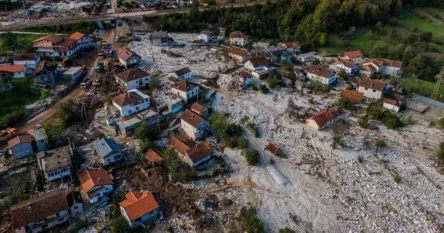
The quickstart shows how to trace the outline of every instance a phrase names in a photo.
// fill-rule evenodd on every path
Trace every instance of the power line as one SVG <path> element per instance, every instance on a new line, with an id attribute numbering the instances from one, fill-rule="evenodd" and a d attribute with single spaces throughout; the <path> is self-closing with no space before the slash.
<path id="1" fill-rule="evenodd" d="M 440 72 L 437 76 L 438 76 L 437 79 L 434 89 L 432 93 L 431 98 L 437 100 L 439 93 L 440 86 L 441 86 L 444 80 L 444 66 L 443 66 Z"/>

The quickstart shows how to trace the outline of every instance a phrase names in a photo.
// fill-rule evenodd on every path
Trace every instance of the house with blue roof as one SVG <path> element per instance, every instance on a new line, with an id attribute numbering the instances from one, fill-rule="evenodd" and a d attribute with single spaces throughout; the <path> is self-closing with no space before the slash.
<path id="1" fill-rule="evenodd" d="M 103 164 L 103 166 L 106 166 L 110 164 L 114 163 L 118 161 L 122 158 L 122 149 L 112 138 L 106 137 L 103 138 L 94 142 L 93 143 L 93 147 L 95 154 L 98 158 L 99 163 Z"/>

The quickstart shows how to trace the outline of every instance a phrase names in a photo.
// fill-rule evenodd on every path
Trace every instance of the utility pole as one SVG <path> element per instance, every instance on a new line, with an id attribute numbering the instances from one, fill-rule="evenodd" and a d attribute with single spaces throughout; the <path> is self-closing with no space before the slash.
<path id="1" fill-rule="evenodd" d="M 444 79 L 444 66 L 443 66 L 440 72 L 437 76 L 438 76 L 437 79 L 434 89 L 432 93 L 431 98 L 437 100 L 439 94 L 439 90 L 442 83 L 443 85 Z"/>

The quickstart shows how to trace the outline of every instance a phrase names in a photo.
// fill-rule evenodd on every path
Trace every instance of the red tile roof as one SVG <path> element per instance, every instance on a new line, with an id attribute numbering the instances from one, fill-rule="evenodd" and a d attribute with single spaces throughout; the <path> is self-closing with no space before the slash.
<path id="1" fill-rule="evenodd" d="M 279 149 L 279 147 L 272 143 L 269 143 L 266 148 L 268 150 L 273 154 L 276 155 L 278 153 Z"/>
<path id="2" fill-rule="evenodd" d="M 143 101 L 143 98 L 136 93 L 134 92 L 127 92 L 114 97 L 112 101 L 116 104 L 122 107 L 125 106 Z"/>
<path id="3" fill-rule="evenodd" d="M 201 105 L 197 102 L 196 102 L 192 104 L 190 108 L 192 112 L 193 112 L 199 115 L 203 115 L 202 114 L 205 109 L 205 107 Z"/>
<path id="4" fill-rule="evenodd" d="M 296 41 L 297 42 L 282 42 L 278 43 L 278 47 L 292 48 L 300 46 L 300 43 Z"/>
<path id="5" fill-rule="evenodd" d="M 186 92 L 190 90 L 196 86 L 190 83 L 185 80 L 180 80 L 180 81 L 175 83 L 171 85 L 172 88 L 182 91 Z"/>
<path id="6" fill-rule="evenodd" d="M 331 70 L 330 69 L 314 65 L 310 65 L 307 70 L 307 73 L 311 73 L 316 75 L 319 76 L 327 78 L 331 77 L 331 75 L 335 72 Z"/>
<path id="7" fill-rule="evenodd" d="M 79 32 L 76 32 L 74 33 L 68 38 L 72 39 L 76 40 L 76 41 L 84 37 L 85 36 L 84 34 Z"/>
<path id="8" fill-rule="evenodd" d="M 360 92 L 348 90 L 341 90 L 340 95 L 342 97 L 344 97 L 350 100 L 353 104 L 357 104 L 362 103 L 363 97 L 364 94 Z"/>
<path id="9" fill-rule="evenodd" d="M 196 128 L 197 128 L 200 123 L 204 121 L 200 116 L 193 112 L 189 110 L 184 111 L 180 119 L 186 122 Z"/>
<path id="10" fill-rule="evenodd" d="M 21 143 L 32 143 L 33 139 L 34 138 L 30 135 L 19 135 L 8 141 L 8 148 L 10 149 Z"/>
<path id="11" fill-rule="evenodd" d="M 139 79 L 143 77 L 149 76 L 149 73 L 144 71 L 140 69 L 130 69 L 123 72 L 116 74 L 116 77 L 125 82 L 127 82 Z"/>
<path id="12" fill-rule="evenodd" d="M 269 62 L 265 56 L 257 56 L 250 59 L 251 64 L 252 62 L 253 67 L 256 67 L 265 66 L 269 64 Z"/>
<path id="13" fill-rule="evenodd" d="M 138 190 L 133 190 L 125 195 L 126 199 L 119 203 L 119 204 L 125 211 L 131 221 L 134 221 L 147 214 L 159 208 L 159 206 L 154 197 L 151 193 L 145 190 L 141 192 L 137 191 Z"/>
<path id="14" fill-rule="evenodd" d="M 224 52 L 231 53 L 239 56 L 243 56 L 242 57 L 247 55 L 248 51 L 248 50 L 238 47 L 234 46 L 225 46 L 224 48 Z"/>
<path id="15" fill-rule="evenodd" d="M 132 56 L 136 56 L 141 57 L 129 49 L 125 48 L 122 49 L 121 49 L 118 55 L 119 58 L 125 61 L 132 57 Z"/>
<path id="16" fill-rule="evenodd" d="M 400 61 L 393 60 L 382 58 L 376 58 L 381 62 L 382 62 L 384 66 L 386 66 L 398 68 L 402 68 L 403 63 Z"/>
<path id="17" fill-rule="evenodd" d="M 160 162 L 162 159 L 160 154 L 157 150 L 151 149 L 150 149 L 145 153 L 145 157 L 148 161 L 153 162 Z"/>
<path id="18" fill-rule="evenodd" d="M 317 124 L 319 128 L 321 128 L 327 124 L 329 122 L 339 116 L 339 113 L 335 110 L 328 110 L 319 113 L 309 118 L 308 120 L 313 120 Z"/>
<path id="19" fill-rule="evenodd" d="M 70 209 L 69 207 L 66 190 L 60 189 L 55 189 L 51 191 L 40 195 L 12 206 L 10 209 L 11 221 L 14 229 L 28 225 L 28 224 L 38 222 L 61 211 Z"/>
<path id="20" fill-rule="evenodd" d="M 372 89 L 380 91 L 383 91 L 385 87 L 387 84 L 385 81 L 372 79 L 370 78 L 363 78 L 358 82 L 358 86 L 362 86 L 363 87 Z"/>
<path id="21" fill-rule="evenodd" d="M 352 60 L 351 59 L 359 58 L 363 57 L 363 53 L 362 55 L 361 51 L 357 50 L 354 51 L 344 52 L 343 55 L 344 58 Z"/>
<path id="22" fill-rule="evenodd" d="M 169 140 L 168 145 L 168 146 L 173 148 L 177 150 L 180 153 L 184 155 L 186 154 L 186 152 L 191 148 L 177 138 L 175 137 L 173 137 Z"/>
<path id="23" fill-rule="evenodd" d="M 59 35 L 53 34 L 49 35 L 46 36 L 42 37 L 41 37 L 33 41 L 33 42 L 37 42 L 45 40 L 50 42 L 52 43 L 56 43 L 64 39 L 63 38 L 63 37 Z"/>
<path id="24" fill-rule="evenodd" d="M 397 103 L 397 100 L 386 98 L 384 98 L 384 103 L 386 103 L 392 105 L 397 105 L 398 101 Z"/>
<path id="25" fill-rule="evenodd" d="M 84 192 L 89 192 L 93 187 L 97 186 L 108 185 L 112 185 L 113 181 L 109 175 L 106 170 L 100 169 L 93 169 L 83 168 L 79 174 L 78 175 L 81 187 Z"/>
<path id="26" fill-rule="evenodd" d="M 208 142 L 204 141 L 199 143 L 194 147 L 193 147 L 187 151 L 187 154 L 190 159 L 195 163 L 196 163 L 207 157 L 211 155 L 211 153 L 212 153 L 210 144 Z"/>
<path id="27" fill-rule="evenodd" d="M 242 32 L 238 31 L 234 31 L 229 34 L 229 38 L 245 38 L 245 36 Z"/>
<path id="28" fill-rule="evenodd" d="M 5 72 L 11 73 L 20 72 L 24 72 L 25 70 L 25 66 L 23 65 L 9 65 L 5 66 L 0 66 L 0 71 Z"/>

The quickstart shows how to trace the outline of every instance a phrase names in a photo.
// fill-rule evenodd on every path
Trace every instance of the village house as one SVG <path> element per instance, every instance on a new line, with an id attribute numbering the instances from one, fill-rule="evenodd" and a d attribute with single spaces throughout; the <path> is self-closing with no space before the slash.
<path id="1" fill-rule="evenodd" d="M 313 81 L 318 82 L 325 85 L 330 86 L 335 84 L 337 80 L 337 76 L 336 72 L 331 70 L 327 68 L 321 67 L 314 65 L 310 65 L 307 70 L 307 76 L 309 80 Z"/>
<path id="2" fill-rule="evenodd" d="M 17 159 L 23 158 L 31 155 L 34 153 L 32 145 L 33 140 L 32 136 L 28 135 L 19 135 L 8 141 L 8 145 L 9 153 L 12 155 Z"/>
<path id="3" fill-rule="evenodd" d="M 151 33 L 150 34 L 150 40 L 153 45 L 158 46 L 170 46 L 172 41 L 173 41 L 172 38 L 170 38 L 167 32 L 153 32 Z"/>
<path id="4" fill-rule="evenodd" d="M 397 112 L 401 111 L 400 110 L 400 107 L 398 101 L 393 99 L 388 98 L 384 98 L 383 103 L 383 107 L 390 110 Z"/>
<path id="5" fill-rule="evenodd" d="M 50 88 L 54 86 L 56 82 L 56 78 L 57 72 L 56 67 L 54 64 L 50 63 L 45 60 L 42 60 L 37 66 L 34 70 L 33 73 L 34 80 L 34 84 L 36 87 L 45 88 Z"/>
<path id="6" fill-rule="evenodd" d="M 200 116 L 205 118 L 208 117 L 208 109 L 204 106 L 203 106 L 197 102 L 196 102 L 191 105 L 190 110 Z"/>
<path id="7" fill-rule="evenodd" d="M 182 139 L 181 141 L 178 137 L 173 137 L 168 141 L 168 146 L 175 149 L 182 161 L 186 163 L 191 167 L 197 167 L 202 166 L 211 160 L 212 153 L 211 148 L 208 142 L 200 142 L 196 143 L 196 142 L 190 139 Z"/>
<path id="8" fill-rule="evenodd" d="M 93 38 L 92 37 L 79 32 L 75 32 L 68 38 L 75 41 L 76 41 L 76 45 L 78 50 L 82 51 L 83 50 L 91 49 L 96 47 L 96 45 Z"/>
<path id="9" fill-rule="evenodd" d="M 358 85 L 357 91 L 363 93 L 364 97 L 371 98 L 379 100 L 382 99 L 384 93 L 389 87 L 387 83 L 385 81 L 372 79 L 368 78 L 363 78 L 358 82 L 357 87 Z"/>
<path id="10" fill-rule="evenodd" d="M 238 63 L 242 63 L 246 61 L 248 53 L 248 50 L 239 47 L 233 46 L 225 46 L 224 48 L 224 52 L 226 52 L 229 57 L 234 60 Z"/>
<path id="11" fill-rule="evenodd" d="M 354 50 L 356 51 L 352 51 L 344 52 L 342 55 L 342 59 L 348 60 L 354 62 L 354 63 L 358 63 L 362 62 L 364 58 L 363 54 L 358 50 Z"/>
<path id="12" fill-rule="evenodd" d="M 272 155 L 277 156 L 281 156 L 283 153 L 281 149 L 276 145 L 272 143 L 269 143 L 265 149 L 269 151 Z"/>
<path id="13" fill-rule="evenodd" d="M 13 81 L 14 79 L 12 74 L 10 73 L 4 72 L 0 72 L 0 93 L 3 92 L 5 92 L 11 90 L 13 87 Z"/>
<path id="14" fill-rule="evenodd" d="M 219 27 L 219 33 L 217 37 L 218 40 L 224 40 L 226 35 L 226 28 Z"/>
<path id="15" fill-rule="evenodd" d="M 112 177 L 108 174 L 106 170 L 100 169 L 83 168 L 78 175 L 81 188 L 81 194 L 83 199 L 88 202 L 92 204 L 98 202 L 104 198 L 113 191 L 113 181 Z"/>
<path id="16" fill-rule="evenodd" d="M 193 84 L 184 80 L 179 80 L 181 81 L 177 82 L 171 86 L 171 90 L 172 94 L 177 96 L 181 98 L 185 103 L 187 103 L 191 100 L 197 98 L 199 90 L 199 86 Z"/>
<path id="17" fill-rule="evenodd" d="M 205 30 L 201 32 L 200 33 L 198 36 L 198 40 L 200 40 L 206 43 L 208 43 L 211 38 L 211 31 L 207 30 Z"/>
<path id="18" fill-rule="evenodd" d="M 133 114 L 144 110 L 149 108 L 150 104 L 150 100 L 149 96 L 136 89 L 132 89 L 132 90 L 117 96 L 112 99 L 112 103 L 119 111 L 121 116 L 124 117 L 129 116 Z"/>
<path id="19" fill-rule="evenodd" d="M 100 163 L 104 166 L 114 163 L 122 159 L 122 152 L 121 148 L 113 139 L 108 137 L 104 137 L 103 139 L 97 140 L 93 142 L 93 148 L 95 153 L 98 157 L 99 159 L 99 163 Z"/>
<path id="20" fill-rule="evenodd" d="M 78 50 L 75 39 L 66 39 L 59 35 L 52 34 L 47 36 L 43 37 L 37 39 L 32 42 L 36 53 L 42 56 L 54 57 L 58 57 L 75 56 Z"/>
<path id="21" fill-rule="evenodd" d="M 244 70 L 240 70 L 238 74 L 239 80 L 241 84 L 241 89 L 245 88 L 253 84 L 254 82 L 251 75 L 246 71 Z"/>
<path id="22" fill-rule="evenodd" d="M 171 114 L 174 115 L 182 110 L 182 109 L 185 105 L 185 104 L 182 99 L 176 96 L 172 96 L 170 100 L 168 100 L 168 109 Z"/>
<path id="23" fill-rule="evenodd" d="M 292 58 L 292 55 L 286 50 L 288 49 L 274 48 L 266 53 L 266 56 L 268 60 L 272 63 L 279 63 L 283 61 L 290 62 L 291 62 Z"/>
<path id="24" fill-rule="evenodd" d="M 284 48 L 288 50 L 292 53 L 299 53 L 300 51 L 300 47 L 301 47 L 299 42 L 282 42 L 278 43 L 278 45 L 279 48 Z"/>
<path id="25" fill-rule="evenodd" d="M 340 95 L 341 97 L 346 98 L 352 103 L 354 104 L 358 104 L 362 103 L 363 98 L 364 94 L 360 92 L 356 91 L 354 91 L 343 89 L 342 91 L 341 89 Z"/>
<path id="26" fill-rule="evenodd" d="M 321 130 L 325 128 L 330 125 L 333 121 L 339 118 L 339 113 L 335 110 L 328 110 L 319 113 L 311 117 L 306 120 L 306 124 L 310 127 L 316 130 Z"/>
<path id="27" fill-rule="evenodd" d="M 369 62 L 369 60 L 365 60 L 360 67 L 359 73 L 364 76 L 370 77 L 371 76 L 376 73 L 380 71 L 381 67 L 381 66 L 373 62 Z"/>
<path id="28" fill-rule="evenodd" d="M 200 139 L 204 137 L 207 131 L 209 126 L 208 122 L 198 115 L 189 110 L 185 110 L 187 111 L 184 111 L 181 117 L 181 128 L 185 133 L 187 136 L 194 140 Z"/>
<path id="29" fill-rule="evenodd" d="M 22 78 L 26 77 L 26 69 L 24 65 L 0 65 L 0 72 L 3 72 L 12 74 L 13 78 Z"/>
<path id="30" fill-rule="evenodd" d="M 192 79 L 191 70 L 187 67 L 184 68 L 182 68 L 173 72 L 173 76 L 177 79 L 182 80 L 184 80 L 188 82 Z"/>
<path id="31" fill-rule="evenodd" d="M 315 57 L 317 54 L 317 52 L 310 52 L 306 53 L 297 55 L 296 59 L 300 62 L 305 63 L 312 62 L 315 58 Z"/>
<path id="32" fill-rule="evenodd" d="M 269 62 L 265 56 L 258 56 L 252 58 L 244 64 L 244 67 L 250 71 L 252 76 L 256 78 L 261 79 L 265 78 L 268 74 L 268 68 Z"/>
<path id="33" fill-rule="evenodd" d="M 34 69 L 40 62 L 40 56 L 34 53 L 28 53 L 14 52 L 12 55 L 12 61 L 14 65 L 23 65 L 28 69 Z"/>
<path id="34" fill-rule="evenodd" d="M 162 159 L 161 154 L 160 152 L 154 149 L 150 149 L 145 153 L 145 157 L 150 166 L 153 166 L 161 163 Z"/>
<path id="35" fill-rule="evenodd" d="M 154 220 L 158 215 L 160 210 L 159 206 L 152 193 L 148 191 L 144 190 L 139 191 L 133 190 L 125 195 L 125 200 L 119 203 L 120 208 L 121 212 L 124 217 L 128 222 L 132 229 L 135 229 L 141 226 L 145 227 L 144 223 L 145 224 L 149 222 Z"/>
<path id="36" fill-rule="evenodd" d="M 376 58 L 381 62 L 382 62 L 383 67 L 382 72 L 384 75 L 397 76 L 401 76 L 403 72 L 402 70 L 403 64 L 401 61 L 392 60 L 383 58 Z"/>
<path id="37" fill-rule="evenodd" d="M 37 154 L 37 163 L 39 168 L 43 173 L 45 177 L 48 182 L 58 179 L 62 179 L 64 177 L 71 176 L 71 159 L 73 152 L 71 146 L 62 147 L 47 151 L 42 151 Z"/>
<path id="38" fill-rule="evenodd" d="M 69 218 L 69 206 L 66 189 L 55 189 L 12 206 L 10 210 L 12 228 L 15 233 L 26 233 L 30 232 L 35 233 L 47 231 L 57 225 L 67 222 Z"/>
<path id="39" fill-rule="evenodd" d="M 44 128 L 40 126 L 39 127 L 35 127 L 35 128 L 28 131 L 29 134 L 33 136 L 37 146 L 37 150 L 40 151 L 46 150 L 46 149 L 48 145 L 48 137 Z"/>
<path id="40" fill-rule="evenodd" d="M 355 63 L 351 61 L 345 60 L 339 60 L 339 61 L 329 65 L 329 68 L 334 71 L 339 72 L 342 70 L 343 70 L 348 74 L 353 76 L 359 74 L 359 69 L 360 71 L 359 64 L 357 63 Z"/>
<path id="41" fill-rule="evenodd" d="M 230 45 L 235 45 L 243 47 L 244 46 L 247 44 L 247 40 L 245 35 L 242 32 L 238 31 L 234 31 L 229 34 L 229 41 Z"/>
<path id="42" fill-rule="evenodd" d="M 116 77 L 116 82 L 123 86 L 129 91 L 135 89 L 137 89 L 148 86 L 150 81 L 150 74 L 140 69 L 129 69 L 120 73 L 116 74 L 115 79 Z"/>
<path id="43" fill-rule="evenodd" d="M 72 83 L 76 82 L 84 73 L 82 67 L 70 67 L 69 69 L 64 72 L 63 72 L 62 76 L 65 80 L 69 80 Z"/>
<path id="44" fill-rule="evenodd" d="M 140 64 L 142 60 L 141 56 L 140 56 L 134 52 L 129 49 L 125 48 L 124 48 L 120 50 L 118 54 L 119 62 L 123 65 L 127 67 L 129 67 L 136 66 Z"/>

